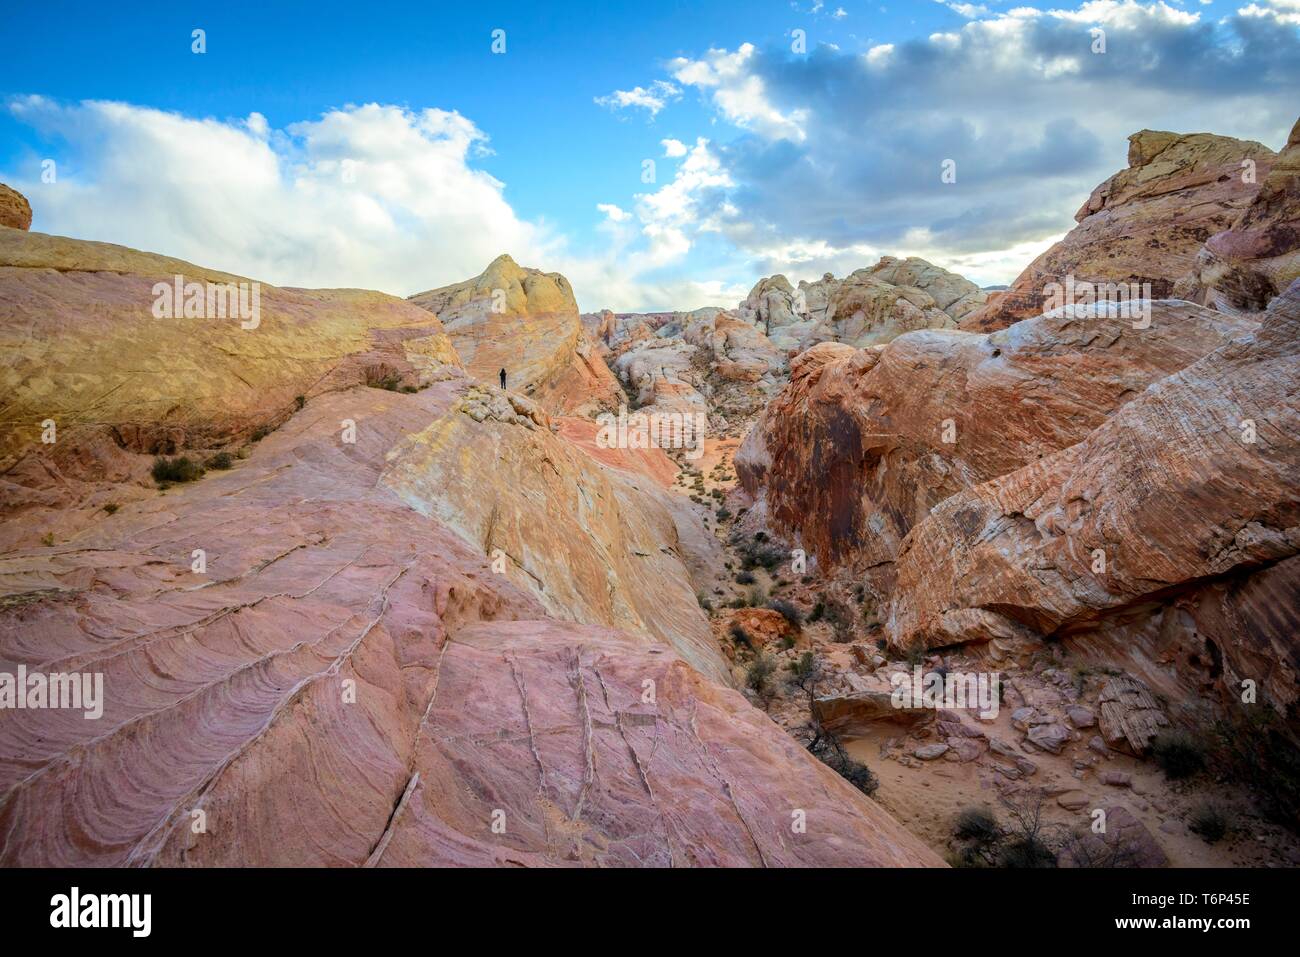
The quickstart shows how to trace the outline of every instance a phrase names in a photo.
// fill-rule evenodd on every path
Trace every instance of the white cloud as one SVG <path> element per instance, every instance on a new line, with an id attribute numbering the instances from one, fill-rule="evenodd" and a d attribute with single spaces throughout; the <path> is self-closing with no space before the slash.
<path id="1" fill-rule="evenodd" d="M 1300 26 L 1300 0 L 1263 0 L 1258 3 L 1252 3 L 1237 10 L 1241 16 L 1272 19 L 1278 23 L 1294 26 Z"/>
<path id="2" fill-rule="evenodd" d="M 669 138 L 661 140 L 661 144 L 664 148 L 664 156 L 670 158 L 679 158 L 686 155 L 688 149 L 684 143 L 676 139 Z"/>
<path id="3" fill-rule="evenodd" d="M 803 124 L 807 117 L 806 111 L 798 110 L 783 113 L 768 100 L 764 82 L 752 69 L 751 60 L 756 52 L 753 45 L 745 42 L 734 52 L 711 48 L 701 60 L 678 57 L 669 63 L 669 71 L 677 81 L 687 86 L 694 86 L 708 92 L 714 104 L 729 121 L 742 128 L 751 130 L 769 139 L 785 139 L 801 143 L 806 137 Z"/>
<path id="4" fill-rule="evenodd" d="M 519 218 L 503 196 L 504 184 L 472 165 L 472 156 L 485 149 L 486 137 L 470 120 L 455 112 L 376 105 L 350 106 L 277 131 L 257 112 L 242 120 L 198 119 L 118 102 L 90 101 L 65 107 L 38 96 L 9 101 L 10 113 L 67 141 L 73 161 L 60 163 L 61 174 L 54 185 L 9 174 L 4 177 L 32 199 L 39 229 L 162 253 L 280 285 L 366 287 L 402 295 L 472 276 L 504 250 L 525 261 L 543 256 L 554 243 L 540 228 Z"/>
<path id="5" fill-rule="evenodd" d="M 680 89 L 668 81 L 656 80 L 647 87 L 638 86 L 628 91 L 617 90 L 605 96 L 594 98 L 595 103 L 613 110 L 635 107 L 645 109 L 653 118 L 673 100 L 680 98 Z"/>
<path id="6" fill-rule="evenodd" d="M 455 112 L 369 104 L 330 111 L 317 119 L 274 130 L 260 113 L 233 120 L 198 119 L 118 102 L 89 101 L 65 106 L 40 97 L 24 97 L 7 104 L 13 116 L 67 142 L 56 184 L 41 184 L 38 172 L 0 171 L 0 178 L 31 198 L 38 230 L 156 252 L 282 286 L 371 288 L 402 296 L 472 277 L 503 251 L 523 264 L 562 272 L 570 279 L 583 309 L 604 305 L 619 309 L 675 305 L 665 297 L 679 291 L 693 307 L 709 288 L 683 279 L 644 281 L 643 273 L 681 258 L 699 224 L 694 197 L 711 183 L 725 181 L 701 144 L 681 167 L 675 181 L 642 201 L 644 221 L 612 202 L 599 204 L 606 243 L 600 255 L 575 255 L 566 239 L 518 216 L 504 197 L 504 184 L 472 165 L 474 157 L 487 151 L 487 137 L 471 120 Z"/>

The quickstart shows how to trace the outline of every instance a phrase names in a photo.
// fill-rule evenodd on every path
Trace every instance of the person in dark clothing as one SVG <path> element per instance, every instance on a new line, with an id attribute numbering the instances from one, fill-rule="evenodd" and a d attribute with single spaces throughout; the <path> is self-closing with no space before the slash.
<path id="1" fill-rule="evenodd" d="M 503 391 L 506 387 L 506 382 L 507 376 L 506 371 L 503 367 L 499 373 L 500 382 L 500 386 Z"/>

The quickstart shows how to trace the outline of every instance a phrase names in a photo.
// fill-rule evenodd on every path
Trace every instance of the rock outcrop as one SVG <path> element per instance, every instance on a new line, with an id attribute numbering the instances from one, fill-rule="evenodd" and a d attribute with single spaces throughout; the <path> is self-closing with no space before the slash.
<path id="1" fill-rule="evenodd" d="M 23 230 L 30 229 L 32 218 L 32 210 L 26 198 L 19 192 L 4 184 L 0 184 L 0 226 Z"/>
<path id="2" fill-rule="evenodd" d="M 408 300 L 438 316 L 470 373 L 486 383 L 497 383 L 500 369 L 507 370 L 507 387 L 539 402 L 547 411 L 568 414 L 589 414 L 616 409 L 622 395 L 615 378 L 586 336 L 571 287 L 563 275 L 518 266 L 508 255 L 501 255 L 479 275 L 471 280 L 413 295 Z"/>
<path id="3" fill-rule="evenodd" d="M 1295 716 L 1300 649 L 1295 640 L 1300 589 L 1300 398 L 1300 286 L 1299 280 L 1269 306 L 1258 329 L 1228 341 L 1181 371 L 1152 384 L 1076 443 L 1014 471 L 953 495 L 937 505 L 900 546 L 889 637 L 899 648 L 1058 635 L 1099 656 L 1117 654 L 1148 663 L 1142 676 L 1185 699 L 1205 690 L 1232 697 L 1249 678 L 1276 709 Z"/>
<path id="4" fill-rule="evenodd" d="M 1069 276 L 1078 282 L 1132 284 L 1154 299 L 1173 295 L 1175 282 L 1192 270 L 1198 254 L 1209 238 L 1229 228 L 1254 198 L 1277 156 L 1261 143 L 1208 134 L 1181 135 L 1169 132 L 1144 130 L 1129 137 L 1128 167 L 1098 186 L 1075 215 L 1078 226 L 1029 265 L 1006 292 L 992 294 L 986 305 L 963 318 L 961 328 L 988 332 L 1041 313 L 1050 297 L 1049 284 L 1065 285 Z"/>
<path id="5" fill-rule="evenodd" d="M 1175 295 L 1209 305 L 1221 311 L 1253 313 L 1264 309 L 1269 301 L 1300 276 L 1300 123 L 1298 119 L 1283 150 L 1278 154 L 1254 198 L 1229 229 L 1210 237 L 1197 257 L 1191 274 L 1175 284 Z"/>
<path id="6" fill-rule="evenodd" d="M 275 287 L 178 260 L 107 244 L 12 230 L 0 231 L 0 345 L 6 357 L 0 380 L 6 399 L 0 412 L 0 469 L 9 481 L 55 491 L 70 479 L 126 478 L 132 461 L 122 453 L 172 453 L 185 448 L 210 448 L 240 442 L 287 419 L 302 399 L 362 382 L 411 389 L 460 372 L 460 360 L 437 318 L 393 296 L 362 290 L 306 290 Z M 199 293 L 189 316 L 184 313 L 189 291 L 176 300 L 174 293 L 177 276 Z M 250 316 L 256 303 L 256 319 L 241 319 L 235 306 L 242 292 Z M 208 305 L 208 290 L 220 291 L 226 299 Z"/>
<path id="7" fill-rule="evenodd" d="M 1148 327 L 1144 318 L 1124 319 L 1105 307 L 1061 310 L 987 336 L 949 329 L 905 333 L 885 346 L 861 350 L 825 342 L 794 358 L 791 382 L 764 412 L 736 454 L 736 471 L 744 488 L 765 510 L 774 529 L 796 540 L 825 566 L 847 565 L 887 577 L 903 538 L 948 497 L 1079 442 L 1154 382 L 1189 365 L 1254 324 L 1180 301 L 1151 304 Z"/>
<path id="8" fill-rule="evenodd" d="M 914 257 L 903 260 L 885 256 L 873 267 L 861 269 L 840 280 L 828 273 L 815 283 L 800 282 L 796 290 L 783 275 L 762 278 L 739 308 L 739 317 L 762 328 L 775 344 L 794 355 L 824 340 L 862 347 L 887 342 L 902 333 L 918 329 L 952 327 L 985 302 L 985 295 L 978 287 L 959 276 Z"/>

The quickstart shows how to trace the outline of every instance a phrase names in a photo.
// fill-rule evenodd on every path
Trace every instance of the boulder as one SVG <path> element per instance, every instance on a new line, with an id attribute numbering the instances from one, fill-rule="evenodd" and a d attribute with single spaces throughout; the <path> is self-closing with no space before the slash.
<path id="1" fill-rule="evenodd" d="M 32 210 L 26 198 L 19 192 L 4 184 L 0 184 L 0 226 L 23 230 L 29 230 L 32 222 Z"/>

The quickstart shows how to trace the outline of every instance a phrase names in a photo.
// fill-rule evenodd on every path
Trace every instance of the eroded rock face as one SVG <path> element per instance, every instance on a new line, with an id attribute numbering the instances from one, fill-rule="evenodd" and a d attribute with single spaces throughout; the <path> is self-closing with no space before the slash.
<path id="1" fill-rule="evenodd" d="M 567 414 L 590 414 L 616 408 L 622 394 L 614 377 L 584 332 L 571 287 L 563 275 L 518 266 L 508 255 L 501 255 L 474 279 L 413 295 L 408 301 L 439 316 L 469 371 L 483 382 L 497 384 L 500 369 L 507 372 L 507 388 L 534 399 L 549 411 Z"/>
<path id="2" fill-rule="evenodd" d="M 584 452 L 554 434 L 539 408 L 519 410 L 528 400 L 492 389 L 474 384 L 461 395 L 452 409 L 406 437 L 393 451 L 382 482 L 412 508 L 436 519 L 505 565 L 503 575 L 535 596 L 552 617 L 607 625 L 650 635 L 675 647 L 687 662 L 715 680 L 727 681 L 727 673 L 682 562 L 674 519 L 658 499 L 660 488 L 652 481 L 624 472 L 602 469 Z M 484 401 L 495 399 L 502 408 L 494 409 Z"/>
<path id="3" fill-rule="evenodd" d="M 1225 312 L 1256 312 L 1265 308 L 1270 300 L 1300 276 L 1300 121 L 1297 121 L 1285 146 L 1260 184 L 1259 191 L 1230 228 L 1209 238 L 1198 255 L 1190 275 L 1179 281 L 1175 288 L 1176 295 L 1206 304 Z"/>
<path id="4" fill-rule="evenodd" d="M 899 547 L 894 603 L 888 629 L 896 647 L 927 646 L 1056 634 L 1096 651 L 1122 649 L 1152 684 L 1176 687 L 1185 696 L 1208 688 L 1225 695 L 1236 695 L 1239 678 L 1251 677 L 1262 695 L 1283 713 L 1295 707 L 1300 648 L 1295 641 L 1300 539 L 1300 460 L 1295 439 L 1300 425 L 1300 281 L 1271 304 L 1257 330 L 1232 339 L 1186 368 L 1154 383 L 1075 444 L 940 502 Z"/>
<path id="5" fill-rule="evenodd" d="M 885 346 L 861 350 L 825 342 L 794 358 L 790 384 L 767 408 L 735 456 L 737 473 L 747 492 L 765 507 L 774 529 L 797 540 L 825 566 L 848 564 L 886 577 L 904 537 L 946 498 L 1079 442 L 1152 383 L 1187 366 L 1254 324 L 1186 303 L 1161 301 L 1152 305 L 1149 328 L 1102 307 L 1062 310 L 987 336 L 946 329 L 904 334 Z"/>
<path id="6" fill-rule="evenodd" d="M 1250 204 L 1276 158 L 1272 150 L 1259 143 L 1208 134 L 1181 135 L 1167 132 L 1144 130 L 1129 137 L 1129 166 L 1096 188 L 1074 217 L 1079 225 L 1027 267 L 1007 291 L 992 295 L 985 306 L 965 316 L 960 326 L 979 332 L 999 329 L 1044 311 L 1049 283 L 1065 284 L 1070 275 L 1080 282 L 1148 285 L 1152 299 L 1174 296 L 1174 283 L 1192 269 L 1199 252 L 1209 238 L 1227 229 Z M 1254 178 L 1244 176 L 1246 161 L 1253 163 Z"/>
<path id="7" fill-rule="evenodd" d="M 553 582 L 539 592 L 493 570 L 479 540 L 444 523 L 431 503 L 441 497 L 468 504 L 469 491 L 422 489 L 416 479 L 433 443 L 468 461 L 458 483 L 496 501 L 502 542 L 528 537 L 519 499 L 539 491 L 478 470 L 472 432 L 506 461 L 533 442 L 544 471 L 568 469 L 565 450 L 529 415 L 497 408 L 480 423 L 465 412 L 470 384 L 448 380 L 411 395 L 358 387 L 316 397 L 233 468 L 102 515 L 55 545 L 10 550 L 0 565 L 0 668 L 104 673 L 102 718 L 67 710 L 12 710 L 0 724 L 0 864 L 14 865 L 707 864 L 936 864 L 938 859 L 736 694 L 703 676 L 656 635 L 555 620 L 544 605 Z M 589 523 L 636 492 L 589 474 L 572 506 Z M 669 561 L 661 554 L 615 556 L 600 589 L 623 595 L 655 579 L 640 563 Z M 586 548 L 635 548 L 654 529 L 632 527 L 617 542 L 589 539 Z M 790 835 L 790 808 L 808 809 L 808 834 Z M 341 442 L 335 426 L 342 416 L 356 419 L 356 443 Z M 635 562 L 645 582 L 619 582 L 612 568 Z M 194 549 L 206 551 L 206 571 L 191 571 Z M 204 813 L 206 834 L 191 829 L 196 809 Z M 497 811 L 505 813 L 504 834 L 491 829 Z"/>
<path id="8" fill-rule="evenodd" d="M 360 290 L 298 290 L 258 284 L 259 317 L 255 327 L 245 328 L 240 318 L 157 318 L 155 284 L 173 287 L 177 274 L 187 283 L 237 284 L 251 281 L 177 260 L 107 244 L 9 230 L 0 232 L 0 338 L 6 358 L 0 381 L 7 399 L 0 413 L 0 467 L 8 480 L 31 488 L 57 489 L 68 479 L 126 478 L 129 469 L 122 452 L 166 453 L 233 443 L 286 420 L 297 407 L 297 398 L 368 382 L 415 388 L 460 372 L 457 354 L 436 318 L 390 295 Z M 54 443 L 43 443 L 49 421 L 55 423 Z"/>
<path id="9" fill-rule="evenodd" d="M 905 332 L 918 329 L 951 327 L 985 302 L 985 295 L 978 287 L 959 276 L 914 257 L 903 260 L 885 256 L 873 267 L 860 269 L 840 281 L 828 273 L 815 283 L 801 282 L 796 290 L 782 274 L 760 280 L 739 307 L 739 318 L 760 327 L 776 345 L 794 355 L 824 340 L 862 347 L 885 343 Z"/>
<path id="10" fill-rule="evenodd" d="M 19 192 L 4 184 L 0 184 L 0 226 L 23 230 L 30 229 L 32 218 L 32 210 L 26 198 Z"/>

